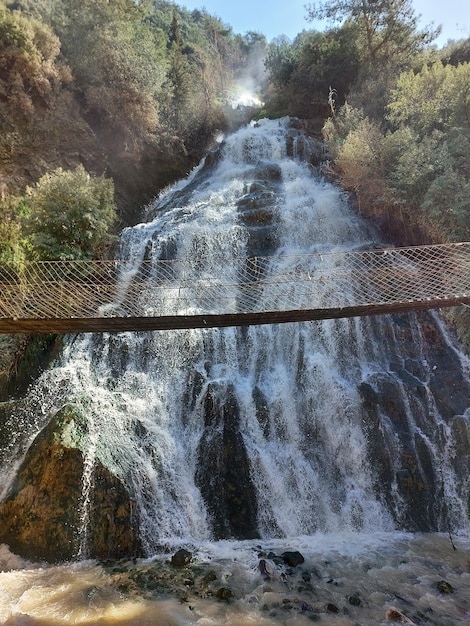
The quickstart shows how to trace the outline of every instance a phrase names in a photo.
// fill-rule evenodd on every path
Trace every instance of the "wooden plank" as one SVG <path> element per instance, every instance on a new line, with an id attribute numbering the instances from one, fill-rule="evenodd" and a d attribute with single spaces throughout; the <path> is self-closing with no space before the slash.
<path id="1" fill-rule="evenodd" d="M 335 308 L 227 314 L 183 316 L 141 317 L 120 317 L 45 319 L 24 318 L 20 319 L 0 318 L 0 334 L 42 334 L 46 333 L 69 334 L 95 332 L 99 333 L 136 332 L 146 331 L 230 327 L 312 321 L 374 315 L 449 307 L 467 303 L 470 304 L 470 295 L 448 299 L 439 299 L 383 304 L 373 304 Z"/>

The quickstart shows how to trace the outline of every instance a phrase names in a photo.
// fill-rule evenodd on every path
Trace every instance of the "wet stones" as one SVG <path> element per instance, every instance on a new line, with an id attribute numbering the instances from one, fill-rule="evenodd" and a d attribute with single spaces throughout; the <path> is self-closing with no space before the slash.
<path id="1" fill-rule="evenodd" d="M 115 586 L 119 589 L 120 593 L 129 597 L 142 598 L 149 600 L 172 596 L 178 598 L 180 602 L 188 603 L 197 598 L 204 599 L 213 599 L 218 602 L 229 603 L 233 600 L 235 595 L 233 591 L 226 583 L 224 573 L 213 569 L 207 564 L 199 564 L 194 562 L 192 552 L 182 549 L 172 555 L 171 559 L 166 561 L 159 560 L 152 563 L 120 562 L 106 562 L 102 564 L 112 577 Z"/>
<path id="2" fill-rule="evenodd" d="M 222 587 L 218 589 L 216 593 L 216 597 L 221 601 L 227 602 L 228 601 L 232 598 L 232 590 L 226 587 Z"/>
<path id="3" fill-rule="evenodd" d="M 261 559 L 259 562 L 258 568 L 264 580 L 267 581 L 271 580 L 274 576 L 274 572 L 267 561 L 265 559 Z"/>
<path id="4" fill-rule="evenodd" d="M 337 579 L 322 573 L 298 551 L 285 551 L 279 554 L 271 552 L 259 552 L 258 570 L 263 582 L 262 588 L 263 594 L 260 600 L 260 608 L 272 617 L 279 617 L 286 611 L 304 615 L 310 621 L 320 621 L 324 619 L 333 619 L 334 615 L 345 617 L 355 614 L 359 616 L 367 604 L 358 592 L 347 593 L 345 586 L 349 582 Z"/>
<path id="5" fill-rule="evenodd" d="M 295 568 L 304 563 L 304 557 L 299 551 L 287 551 L 277 556 L 273 551 L 266 554 L 262 552 L 259 555 L 260 559 L 258 565 L 258 569 L 265 582 L 272 581 L 280 581 L 285 583 L 290 575 L 294 572 Z M 301 571 L 301 579 L 306 583 L 310 582 L 311 574 L 307 571 Z"/>
<path id="6" fill-rule="evenodd" d="M 361 599 L 359 595 L 357 593 L 349 596 L 348 597 L 348 601 L 350 605 L 359 607 L 360 606 L 363 604 Z"/>
<path id="7" fill-rule="evenodd" d="M 244 225 L 248 233 L 248 243 L 247 248 L 249 256 L 261 256 L 273 254 L 279 244 L 276 226 L 278 219 L 277 200 L 279 192 L 279 183 L 281 179 L 281 171 L 278 165 L 271 164 L 260 164 L 253 174 L 254 180 L 250 185 L 247 193 L 238 200 L 237 207 L 240 223 Z"/>
<path id="8" fill-rule="evenodd" d="M 247 610 L 253 623 L 257 623 L 256 614 L 274 623 L 300 623 L 317 622 L 329 624 L 349 624 L 353 626 L 369 623 L 435 624 L 437 615 L 433 610 L 433 597 L 442 607 L 447 601 L 449 616 L 462 601 L 456 588 L 453 596 L 441 597 L 452 586 L 446 580 L 423 581 L 418 594 L 421 599 L 429 597 L 428 605 L 413 600 L 400 585 L 386 574 L 381 577 L 382 562 L 376 561 L 369 573 L 378 572 L 378 584 L 374 584 L 365 567 L 344 569 L 344 560 L 324 560 L 319 554 L 313 559 L 293 550 L 263 551 L 260 546 L 253 546 L 253 553 L 244 564 L 236 557 L 231 564 L 229 557 L 201 562 L 193 553 L 191 560 L 187 562 L 191 550 L 179 550 L 171 556 L 151 562 L 110 563 L 105 566 L 113 579 L 114 586 L 127 597 L 155 600 L 173 598 L 190 610 L 200 611 L 203 603 L 207 606 L 208 601 L 216 604 L 210 610 L 223 617 L 239 610 L 241 616 Z M 304 560 L 293 568 L 282 557 L 289 553 L 295 554 L 298 561 Z M 183 558 L 184 567 L 175 567 L 173 563 L 178 552 Z M 461 574 L 465 558 L 460 558 L 456 573 Z M 253 559 L 257 557 L 258 573 L 253 577 Z M 396 605 L 384 604 L 387 598 L 395 597 Z M 394 557 L 393 564 L 401 562 Z M 442 623 L 455 623 L 444 619 Z"/>
<path id="9" fill-rule="evenodd" d="M 175 567 L 184 567 L 190 564 L 192 557 L 192 553 L 189 551 L 184 549 L 180 549 L 172 556 L 171 560 L 171 564 Z"/>
<path id="10" fill-rule="evenodd" d="M 386 612 L 385 617 L 387 621 L 407 624 L 412 625 L 415 623 L 407 617 L 404 613 L 395 608 L 391 607 Z"/>

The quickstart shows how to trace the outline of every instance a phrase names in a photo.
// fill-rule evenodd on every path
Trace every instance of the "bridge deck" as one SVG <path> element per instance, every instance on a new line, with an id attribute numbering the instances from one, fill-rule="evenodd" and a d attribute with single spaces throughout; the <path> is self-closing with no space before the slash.
<path id="1" fill-rule="evenodd" d="M 441 245 L 263 257 L 224 259 L 197 259 L 192 262 L 176 260 L 86 261 L 59 261 L 0 264 L 0 333 L 62 333 L 140 331 L 253 325 L 328 319 L 453 306 L 470 302 L 470 242 Z"/>

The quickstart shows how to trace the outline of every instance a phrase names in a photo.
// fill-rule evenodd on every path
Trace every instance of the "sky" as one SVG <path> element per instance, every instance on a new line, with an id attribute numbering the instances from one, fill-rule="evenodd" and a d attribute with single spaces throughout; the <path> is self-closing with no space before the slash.
<path id="1" fill-rule="evenodd" d="M 205 8 L 208 13 L 218 17 L 225 23 L 230 25 L 235 33 L 244 34 L 249 31 L 255 31 L 264 34 L 269 41 L 280 35 L 285 35 L 291 39 L 304 29 L 324 30 L 326 23 L 312 23 L 305 20 L 307 0 L 177 0 L 177 4 L 190 10 Z M 412 0 L 416 15 L 421 15 L 420 28 L 430 25 L 433 21 L 435 26 L 442 25 L 442 34 L 436 41 L 437 46 L 442 46 L 450 39 L 458 39 L 470 37 L 470 0 Z"/>

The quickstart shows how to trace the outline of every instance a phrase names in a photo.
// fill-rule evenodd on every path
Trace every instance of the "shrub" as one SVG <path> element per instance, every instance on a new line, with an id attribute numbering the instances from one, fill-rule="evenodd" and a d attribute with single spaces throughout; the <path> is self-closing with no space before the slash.
<path id="1" fill-rule="evenodd" d="M 375 213 L 375 204 L 383 202 L 385 189 L 382 162 L 382 134 L 377 123 L 366 118 L 361 120 L 355 130 L 351 130 L 337 152 L 336 164 L 340 172 L 343 185 L 348 189 L 356 191 L 360 211 L 364 210 L 368 214 Z"/>
<path id="2" fill-rule="evenodd" d="M 23 199 L 9 194 L 4 194 L 4 196 L 0 201 L 0 263 L 19 264 L 26 258 L 30 246 L 28 240 L 24 235 L 22 226 L 22 222 L 27 214 L 27 208 Z"/>
<path id="3" fill-rule="evenodd" d="M 26 189 L 31 215 L 26 224 L 26 230 L 30 233 L 36 254 L 40 259 L 86 259 L 101 255 L 113 239 L 110 233 L 116 217 L 113 196 L 113 182 L 105 177 L 91 177 L 81 165 L 72 171 L 65 171 L 60 168 L 51 174 L 44 175 L 34 187 Z"/>

